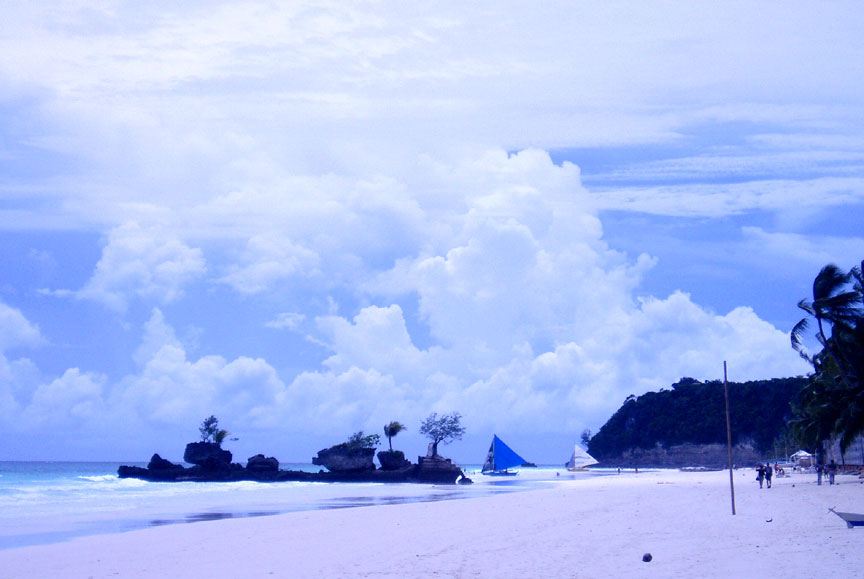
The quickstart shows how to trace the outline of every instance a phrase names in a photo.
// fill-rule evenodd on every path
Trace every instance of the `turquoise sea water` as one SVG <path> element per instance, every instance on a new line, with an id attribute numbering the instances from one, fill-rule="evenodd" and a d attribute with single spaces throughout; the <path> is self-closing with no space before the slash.
<path id="1" fill-rule="evenodd" d="M 428 501 L 463 499 L 491 494 L 549 487 L 558 481 L 597 475 L 603 472 L 570 473 L 559 467 L 524 469 L 516 477 L 486 477 L 479 474 L 480 465 L 466 465 L 462 467 L 476 483 L 472 485 L 447 485 L 383 483 L 302 483 L 298 482 L 260 483 L 255 482 L 201 483 L 190 482 L 158 483 L 118 478 L 116 474 L 119 463 L 95 462 L 0 462 L 0 549 L 62 541 L 78 536 L 129 531 L 159 525 L 189 523 L 225 518 L 263 516 L 296 511 L 353 507 Z M 318 471 L 318 467 L 308 464 L 281 464 L 282 469 Z"/>

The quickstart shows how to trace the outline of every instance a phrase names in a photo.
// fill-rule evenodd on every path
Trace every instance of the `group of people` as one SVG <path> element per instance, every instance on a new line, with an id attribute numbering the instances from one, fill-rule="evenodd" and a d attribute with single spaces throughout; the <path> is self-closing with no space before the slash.
<path id="1" fill-rule="evenodd" d="M 817 474 L 817 485 L 821 486 L 822 482 L 823 474 L 827 474 L 829 481 L 830 486 L 835 484 L 835 476 L 837 471 L 837 467 L 836 462 L 832 459 L 830 463 L 827 465 L 818 464 L 816 468 Z"/>
<path id="2" fill-rule="evenodd" d="M 774 468 L 768 463 L 764 465 L 760 462 L 757 466 L 757 475 L 756 480 L 758 481 L 760 489 L 763 488 L 763 480 L 768 488 L 771 488 L 772 484 L 772 479 L 774 472 Z"/>
<path id="3" fill-rule="evenodd" d="M 764 464 L 758 463 L 756 467 L 757 474 L 756 479 L 759 484 L 759 489 L 763 488 L 763 483 L 767 488 L 771 488 L 773 475 L 784 476 L 784 469 L 775 462 L 774 467 L 769 463 Z M 830 485 L 835 485 L 835 478 L 838 468 L 836 462 L 832 459 L 828 465 L 818 464 L 816 468 L 817 478 L 817 486 L 822 484 L 823 475 L 827 476 Z"/>

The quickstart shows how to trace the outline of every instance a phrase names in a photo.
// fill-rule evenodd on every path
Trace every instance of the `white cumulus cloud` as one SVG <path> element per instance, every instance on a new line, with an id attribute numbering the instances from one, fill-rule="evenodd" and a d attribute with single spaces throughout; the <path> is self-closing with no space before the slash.
<path id="1" fill-rule="evenodd" d="M 0 301 L 0 353 L 1 353 L 12 347 L 23 346 L 36 346 L 43 342 L 39 328 L 28 320 L 18 309 L 11 307 Z"/>
<path id="2" fill-rule="evenodd" d="M 75 293 L 78 298 L 98 301 L 115 310 L 124 311 L 131 299 L 139 299 L 160 303 L 169 303 L 182 297 L 185 285 L 201 276 L 205 271 L 205 263 L 201 250 L 189 247 L 176 236 L 159 228 L 146 228 L 134 223 L 128 223 L 112 230 L 92 277 L 84 287 Z"/>
<path id="3" fill-rule="evenodd" d="M 241 293 L 250 294 L 263 292 L 270 289 L 277 283 L 295 276 L 300 277 L 313 274 L 317 267 L 319 259 L 316 253 L 285 239 L 258 235 L 249 239 L 245 250 L 239 260 L 240 264 L 234 264 L 228 267 L 228 271 L 219 281 L 229 285 Z"/>

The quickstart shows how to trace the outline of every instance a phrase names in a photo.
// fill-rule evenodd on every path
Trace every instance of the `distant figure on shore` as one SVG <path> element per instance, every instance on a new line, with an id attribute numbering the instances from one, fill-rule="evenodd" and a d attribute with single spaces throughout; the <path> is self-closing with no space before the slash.
<path id="1" fill-rule="evenodd" d="M 830 486 L 835 484 L 835 475 L 837 471 L 837 467 L 836 463 L 833 458 L 827 468 L 829 481 Z"/>
<path id="2" fill-rule="evenodd" d="M 771 488 L 772 484 L 773 469 L 769 462 L 768 464 L 767 462 L 765 470 L 765 476 L 766 484 L 767 488 Z"/>
<path id="3" fill-rule="evenodd" d="M 824 466 L 820 463 L 819 463 L 816 468 L 817 474 L 817 486 L 821 486 L 824 469 Z"/>
<path id="4" fill-rule="evenodd" d="M 758 481 L 760 490 L 763 487 L 763 481 L 765 477 L 765 470 L 763 465 L 760 462 L 757 466 L 757 473 L 756 480 Z"/>

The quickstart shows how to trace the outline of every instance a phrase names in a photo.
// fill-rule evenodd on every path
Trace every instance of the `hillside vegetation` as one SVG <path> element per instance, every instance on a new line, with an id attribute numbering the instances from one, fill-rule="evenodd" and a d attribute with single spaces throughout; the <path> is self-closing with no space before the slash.
<path id="1" fill-rule="evenodd" d="M 700 382 L 691 378 L 683 378 L 668 390 L 647 393 L 638 397 L 631 395 L 590 441 L 587 451 L 600 461 L 617 458 L 634 449 L 651 449 L 659 445 L 665 448 L 685 444 L 726 444 L 725 395 L 722 381 Z M 807 383 L 805 377 L 797 377 L 738 383 L 729 383 L 731 423 L 733 444 L 751 444 L 756 450 L 769 453 L 776 439 L 784 435 L 788 423 L 792 416 L 792 402 Z"/>

